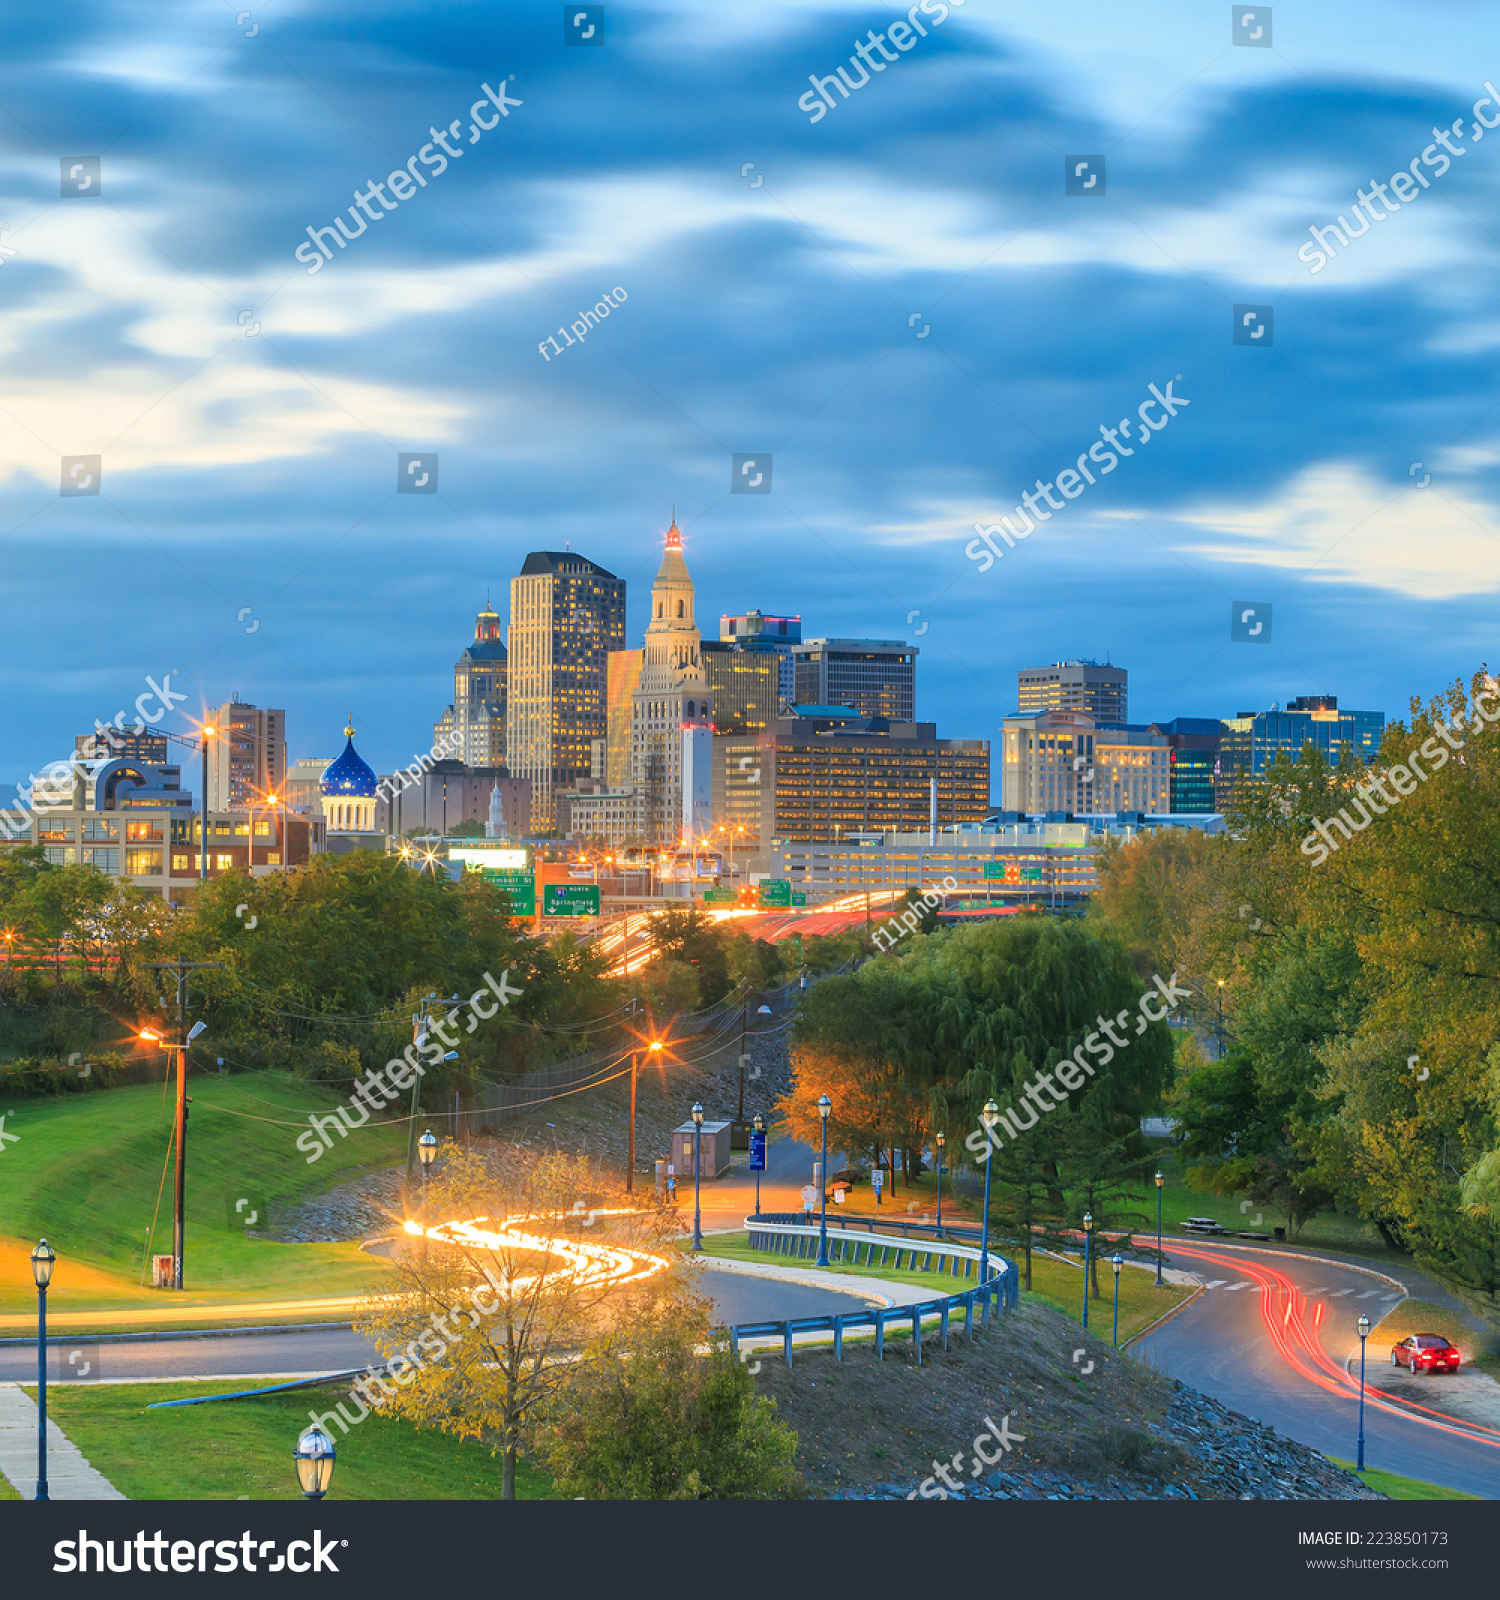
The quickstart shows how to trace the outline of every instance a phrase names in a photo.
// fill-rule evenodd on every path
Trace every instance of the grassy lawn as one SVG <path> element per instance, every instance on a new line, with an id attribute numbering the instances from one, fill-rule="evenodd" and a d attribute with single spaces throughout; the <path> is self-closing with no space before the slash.
<path id="1" fill-rule="evenodd" d="M 0 1476 L 0 1501 L 19 1501 L 22 1497 L 3 1476 Z"/>
<path id="2" fill-rule="evenodd" d="M 368 1167 L 388 1165 L 405 1153 L 405 1129 L 367 1126 L 339 1141 L 311 1166 L 295 1144 L 309 1111 L 328 1112 L 340 1099 L 331 1091 L 278 1072 L 249 1075 L 191 1077 L 186 1232 L 189 1290 L 180 1295 L 140 1288 L 146 1234 L 162 1194 L 151 1250 L 167 1254 L 171 1248 L 171 1174 L 160 1189 L 174 1110 L 168 1085 L 145 1085 L 3 1105 L 7 1132 L 19 1135 L 0 1163 L 0 1313 L 34 1313 L 35 1297 L 27 1255 L 43 1235 L 59 1255 L 48 1304 L 54 1314 L 105 1308 L 205 1305 L 250 1296 L 297 1298 L 360 1293 L 380 1270 L 355 1244 L 288 1244 L 252 1239 L 228 1220 L 235 1201 L 243 1196 L 257 1210 L 307 1199 Z"/>
<path id="3" fill-rule="evenodd" d="M 1385 1472 L 1367 1468 L 1360 1476 L 1368 1485 L 1395 1500 L 1425 1501 L 1448 1500 L 1478 1500 L 1482 1497 Z M 1351 1472 L 1355 1470 L 1354 1461 L 1333 1457 L 1326 1457 L 1330 1462 Z"/>
<path id="4" fill-rule="evenodd" d="M 222 1380 L 207 1382 L 48 1388 L 48 1412 L 87 1459 L 131 1500 L 300 1499 L 292 1462 L 296 1438 L 309 1423 L 309 1411 L 324 1413 L 347 1394 L 334 1386 L 254 1399 L 165 1410 L 145 1409 L 156 1401 L 228 1392 L 244 1386 Z M 349 1500 L 499 1499 L 502 1463 L 483 1446 L 373 1414 L 343 1435 L 332 1426 L 338 1457 L 329 1498 Z M 523 1460 L 516 1469 L 519 1499 L 551 1499 L 550 1479 Z"/>
<path id="5" fill-rule="evenodd" d="M 848 1264 L 835 1264 L 819 1270 L 808 1261 L 749 1249 L 747 1233 L 711 1235 L 705 1239 L 704 1254 L 742 1261 L 760 1261 L 840 1275 L 870 1277 L 916 1284 L 933 1291 L 934 1297 L 956 1293 L 973 1286 L 974 1282 L 942 1274 Z M 1153 1274 L 1135 1266 L 1122 1269 L 1120 1287 L 1120 1338 L 1123 1342 L 1189 1297 L 1191 1290 L 1168 1284 L 1157 1290 Z M 1076 1319 L 1081 1319 L 1083 1267 L 1038 1254 L 1033 1256 L 1033 1286 L 1031 1296 Z M 1101 1296 L 1090 1303 L 1090 1332 L 1108 1341 L 1112 1331 L 1113 1301 L 1112 1270 L 1105 1266 L 1100 1273 Z"/>

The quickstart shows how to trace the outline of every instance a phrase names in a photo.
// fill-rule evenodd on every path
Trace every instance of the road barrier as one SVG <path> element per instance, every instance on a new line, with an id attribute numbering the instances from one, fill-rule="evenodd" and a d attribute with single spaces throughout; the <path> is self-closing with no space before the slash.
<path id="1" fill-rule="evenodd" d="M 975 1304 L 981 1308 L 981 1320 L 987 1323 L 992 1299 L 1001 1313 L 1013 1309 L 1019 1300 L 1019 1278 L 1015 1263 L 992 1251 L 987 1258 L 991 1276 L 971 1289 L 917 1304 L 824 1316 L 732 1325 L 726 1330 L 732 1350 L 738 1355 L 740 1339 L 771 1336 L 780 1337 L 788 1367 L 792 1365 L 795 1334 L 830 1332 L 836 1360 L 841 1361 L 844 1333 L 873 1328 L 877 1359 L 883 1359 L 886 1326 L 910 1322 L 916 1361 L 922 1363 L 922 1322 L 937 1318 L 942 1348 L 948 1347 L 950 1315 L 963 1310 L 965 1337 L 972 1338 Z M 891 1266 L 915 1272 L 944 1271 L 962 1277 L 978 1276 L 979 1250 L 938 1237 L 913 1243 L 913 1237 L 939 1231 L 919 1224 L 889 1224 L 901 1234 L 881 1236 L 873 1219 L 862 1236 L 854 1219 L 840 1218 L 829 1239 L 830 1261 L 871 1266 Z M 745 1219 L 751 1248 L 807 1259 L 816 1256 L 820 1230 L 806 1225 L 804 1214 L 763 1214 Z"/>

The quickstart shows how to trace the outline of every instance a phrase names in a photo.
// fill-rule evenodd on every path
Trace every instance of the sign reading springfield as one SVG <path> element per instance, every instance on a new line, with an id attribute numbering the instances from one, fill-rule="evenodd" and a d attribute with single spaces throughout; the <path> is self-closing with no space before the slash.
<path id="1" fill-rule="evenodd" d="M 543 914 L 548 917 L 559 916 L 599 916 L 601 909 L 601 891 L 598 885 L 568 884 L 546 884 L 544 888 Z"/>
<path id="2" fill-rule="evenodd" d="M 791 885 L 788 879 L 763 879 L 756 887 L 760 907 L 784 908 L 789 909 L 791 905 Z"/>

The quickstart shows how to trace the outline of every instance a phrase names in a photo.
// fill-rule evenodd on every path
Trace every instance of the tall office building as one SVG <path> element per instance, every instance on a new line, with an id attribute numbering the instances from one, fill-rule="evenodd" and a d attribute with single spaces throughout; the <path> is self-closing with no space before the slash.
<path id="1" fill-rule="evenodd" d="M 644 650 L 612 650 L 607 661 L 607 723 L 604 780 L 609 790 L 620 791 L 629 787 L 631 767 L 631 742 L 634 713 L 634 695 L 639 683 L 644 660 Z"/>
<path id="2" fill-rule="evenodd" d="M 1170 803 L 1170 752 L 1166 737 L 1148 728 L 1103 724 L 1081 710 L 1058 710 L 1003 719 L 1002 808 L 1027 814 L 1112 812 L 1121 810 L 1166 813 Z"/>
<path id="3" fill-rule="evenodd" d="M 207 721 L 216 731 L 209 743 L 209 808 L 215 811 L 245 811 L 262 804 L 266 796 L 278 792 L 287 775 L 284 710 L 261 709 L 236 698 L 211 712 Z"/>
<path id="4" fill-rule="evenodd" d="M 531 552 L 511 584 L 505 764 L 512 777 L 531 781 L 533 828 L 550 832 L 554 823 L 553 795 L 591 774 L 591 742 L 607 735 L 607 663 L 609 652 L 624 647 L 626 582 L 581 555 L 569 552 Z"/>
<path id="5" fill-rule="evenodd" d="M 1170 771 L 1170 809 L 1172 813 L 1211 813 L 1215 811 L 1215 781 L 1220 761 L 1220 746 L 1225 726 L 1219 719 L 1180 718 L 1150 724 L 1151 731 L 1166 738 L 1169 751 Z"/>
<path id="6" fill-rule="evenodd" d="M 1101 666 L 1092 660 L 1080 659 L 1033 669 L 1022 669 L 1018 674 L 1018 712 L 1024 716 L 1055 710 L 1084 711 L 1098 722 L 1122 724 L 1127 720 L 1127 670 L 1109 665 Z"/>
<path id="7" fill-rule="evenodd" d="M 1309 744 L 1323 753 L 1330 763 L 1336 763 L 1345 749 L 1357 754 L 1366 765 L 1373 763 L 1379 752 L 1384 730 L 1384 712 L 1340 710 L 1336 695 L 1295 697 L 1283 709 L 1275 707 L 1263 713 L 1242 712 L 1223 720 L 1216 785 L 1216 809 L 1222 811 L 1233 802 L 1235 785 L 1248 779 L 1260 779 L 1277 753 L 1295 760 Z"/>
<path id="8" fill-rule="evenodd" d="M 652 616 L 645 633 L 643 665 L 633 699 L 630 784 L 638 796 L 639 833 L 649 842 L 678 843 L 685 828 L 693 831 L 700 823 L 694 812 L 700 799 L 702 762 L 697 751 L 701 732 L 712 733 L 713 695 L 702 664 L 700 635 L 694 615 L 694 587 L 683 557 L 681 533 L 674 521 L 666 534 L 664 554 L 652 588 Z M 685 799 L 685 778 L 693 791 Z"/>
<path id="9" fill-rule="evenodd" d="M 469 767 L 488 768 L 503 765 L 506 759 L 507 653 L 499 616 L 488 604 L 476 616 L 474 639 L 461 654 L 454 667 L 454 699 L 434 726 L 434 746 Z"/>
<path id="10" fill-rule="evenodd" d="M 778 657 L 769 651 L 741 647 L 721 641 L 703 640 L 701 646 L 701 658 L 712 694 L 715 728 L 720 735 L 739 735 L 762 731 L 777 715 L 781 704 Z"/>
<path id="11" fill-rule="evenodd" d="M 793 647 L 795 666 L 795 702 L 799 705 L 841 706 L 849 708 L 865 718 L 882 717 L 893 721 L 912 722 L 915 718 L 915 666 L 918 649 L 901 641 L 823 638 L 808 640 Z"/>
<path id="12" fill-rule="evenodd" d="M 790 707 L 795 697 L 795 670 L 794 647 L 802 641 L 802 625 L 800 616 L 770 616 L 754 610 L 746 614 L 734 616 L 726 614 L 720 616 L 720 641 L 748 651 L 769 653 L 776 657 L 778 668 L 778 714 Z"/>

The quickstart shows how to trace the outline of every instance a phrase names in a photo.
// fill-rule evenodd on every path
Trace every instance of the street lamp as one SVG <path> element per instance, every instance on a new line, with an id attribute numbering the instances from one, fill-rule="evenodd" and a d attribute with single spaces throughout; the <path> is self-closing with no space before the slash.
<path id="1" fill-rule="evenodd" d="M 297 1475 L 303 1495 L 308 1499 L 321 1500 L 327 1492 L 336 1459 L 336 1448 L 330 1435 L 315 1424 L 302 1432 L 298 1439 L 294 1457 Z"/>
<path id="2" fill-rule="evenodd" d="M 1118 1321 L 1120 1274 L 1124 1261 L 1123 1256 L 1117 1252 L 1110 1258 L 1114 1273 L 1114 1298 L 1112 1344 L 1118 1349 Z"/>
<path id="3" fill-rule="evenodd" d="M 941 1206 L 942 1194 L 941 1189 L 945 1140 L 945 1134 L 940 1131 L 935 1136 L 937 1180 L 937 1210 L 936 1221 L 939 1231 L 942 1225 Z"/>
<path id="4" fill-rule="evenodd" d="M 985 1177 L 979 1279 L 981 1286 L 987 1283 L 989 1277 L 987 1248 L 990 1214 L 991 1157 L 994 1146 L 987 1142 L 985 1160 Z M 982 1109 L 981 1120 L 988 1134 L 998 1119 L 1000 1109 L 992 1096 Z M 982 1321 L 987 1323 L 989 1316 L 989 1292 L 984 1290 Z"/>
<path id="5" fill-rule="evenodd" d="M 827 1127 L 832 1108 L 832 1103 L 826 1093 L 819 1098 L 817 1105 L 821 1121 L 821 1156 L 819 1168 L 821 1196 L 820 1225 L 820 1246 L 816 1266 L 830 1267 L 827 1244 L 827 1190 L 828 1186 L 827 1165 Z"/>
<path id="6" fill-rule="evenodd" d="M 1088 1329 L 1090 1275 L 1091 1267 L 1091 1238 L 1094 1222 L 1091 1213 L 1086 1212 L 1083 1221 L 1085 1237 L 1084 1291 L 1082 1325 L 1084 1329 Z"/>
<path id="7" fill-rule="evenodd" d="M 701 1251 L 701 1136 L 704 1117 L 704 1109 L 701 1103 L 694 1103 L 691 1114 L 695 1126 L 694 1146 L 695 1209 L 693 1247 L 694 1252 Z"/>
<path id="8" fill-rule="evenodd" d="M 1364 1454 L 1365 1441 L 1363 1427 L 1366 1341 L 1371 1325 L 1367 1315 L 1361 1314 L 1357 1323 L 1357 1329 L 1360 1340 L 1360 1369 L 1359 1414 L 1357 1446 L 1357 1461 L 1356 1470 L 1362 1473 L 1365 1469 Z"/>
<path id="9" fill-rule="evenodd" d="M 759 1137 L 761 1158 L 764 1163 L 765 1144 L 764 1146 L 765 1123 L 763 1115 L 758 1111 L 753 1120 L 754 1133 Z M 758 1219 L 760 1215 L 760 1186 L 762 1167 L 755 1168 L 756 1186 L 755 1214 Z"/>
<path id="10" fill-rule="evenodd" d="M 1158 1256 L 1155 1282 L 1157 1286 L 1163 1286 L 1162 1265 L 1162 1191 L 1164 1183 L 1163 1174 L 1159 1168 L 1154 1175 L 1154 1180 L 1157 1192 L 1158 1231 Z"/>
<path id="11" fill-rule="evenodd" d="M 1217 1056 L 1221 1058 L 1223 1053 L 1223 998 L 1224 980 L 1217 980 L 1218 1005 L 1217 1024 L 1216 1028 L 1217 1038 Z"/>
<path id="12" fill-rule="evenodd" d="M 43 1238 L 30 1255 L 33 1278 L 38 1290 L 38 1410 L 39 1425 L 38 1446 L 38 1472 L 35 1499 L 41 1501 L 49 1500 L 47 1480 L 46 1407 L 46 1294 L 57 1255 Z"/>
<path id="13" fill-rule="evenodd" d="M 204 724 L 201 730 L 202 736 L 200 745 L 202 782 L 200 876 L 200 882 L 206 881 L 208 873 L 209 827 L 209 741 L 218 732 L 212 725 Z"/>
<path id="14" fill-rule="evenodd" d="M 421 1167 L 422 1185 L 424 1196 L 427 1183 L 428 1170 L 434 1160 L 438 1141 L 429 1128 L 418 1139 L 418 1154 Z"/>

